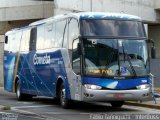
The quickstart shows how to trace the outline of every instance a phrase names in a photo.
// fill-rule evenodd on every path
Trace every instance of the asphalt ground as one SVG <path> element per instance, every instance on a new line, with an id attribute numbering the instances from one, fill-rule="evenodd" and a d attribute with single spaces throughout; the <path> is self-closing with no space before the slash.
<path id="1" fill-rule="evenodd" d="M 4 106 L 8 106 L 11 108 L 7 110 L 0 110 L 0 120 L 108 120 L 110 116 L 118 116 L 122 118 L 123 119 L 116 119 L 119 120 L 124 120 L 123 117 L 127 116 L 127 117 L 131 118 L 126 120 L 137 120 L 137 115 L 141 117 L 142 115 L 146 116 L 147 115 L 151 116 L 158 115 L 158 117 L 154 120 L 159 120 L 160 118 L 160 109 L 156 109 L 152 108 L 135 105 L 135 103 L 129 104 L 126 103 L 122 108 L 116 108 L 116 109 L 110 106 L 110 104 L 104 103 L 88 103 L 80 102 L 72 104 L 72 105 L 71 109 L 64 109 L 56 103 L 51 98 L 41 97 L 36 97 L 29 101 L 17 101 L 15 94 L 4 91 L 3 88 L 0 88 L 0 104 Z M 153 103 L 155 102 L 151 101 L 149 102 Z M 158 97 L 157 100 L 159 100 Z M 138 104 L 140 104 L 139 101 Z"/>

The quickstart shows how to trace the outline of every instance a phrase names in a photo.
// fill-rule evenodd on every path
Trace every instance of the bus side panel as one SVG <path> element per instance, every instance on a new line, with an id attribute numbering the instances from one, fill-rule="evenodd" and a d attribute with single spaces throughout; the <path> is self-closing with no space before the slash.
<path id="1" fill-rule="evenodd" d="M 50 61 L 51 57 L 51 52 L 48 53 L 46 50 L 41 50 L 40 52 L 36 51 L 38 52 L 32 51 L 30 54 L 29 61 L 30 65 L 29 68 L 30 72 L 34 78 L 33 79 L 35 85 L 35 89 L 34 89 L 37 94 L 37 95 L 42 96 L 49 96 L 53 97 L 54 96 L 55 86 L 53 83 L 53 78 L 55 82 L 55 72 L 52 72 L 50 68 L 51 65 Z M 42 60 L 48 60 L 48 62 L 46 63 Z"/>
<path id="2" fill-rule="evenodd" d="M 22 84 L 22 92 L 24 93 L 41 96 L 46 96 L 55 97 L 56 93 L 56 84 L 57 80 L 59 77 L 64 78 L 68 75 L 66 75 L 66 70 L 65 68 L 63 58 L 62 60 L 61 50 L 56 48 L 53 48 L 53 49 L 34 51 L 32 51 L 26 54 L 21 55 L 19 63 L 19 69 L 18 73 L 20 77 Z M 65 79 L 65 83 L 67 90 L 67 95 L 69 96 L 68 82 Z"/>
<path id="3" fill-rule="evenodd" d="M 56 95 L 56 85 L 58 78 L 62 78 L 64 81 L 64 79 L 66 76 L 66 71 L 64 65 L 63 58 L 62 60 L 61 50 L 59 48 L 55 48 L 51 49 L 38 51 L 35 53 L 33 52 L 31 56 L 33 65 L 32 69 L 33 67 L 35 70 L 35 79 L 38 92 L 39 90 L 39 95 L 46 96 L 55 97 Z M 45 62 L 44 63 L 39 61 L 41 58 L 42 62 L 45 58 Z M 66 79 L 65 82 L 66 86 L 68 86 L 67 81 Z M 67 91 L 69 91 L 68 88 Z"/>
<path id="4" fill-rule="evenodd" d="M 16 53 L 12 54 L 14 53 L 10 53 L 4 52 L 4 86 L 5 90 L 10 91 L 8 92 L 13 92 L 14 79 L 15 73 L 14 74 L 15 70 L 15 63 L 17 56 L 17 54 Z"/>
<path id="5" fill-rule="evenodd" d="M 22 85 L 22 92 L 28 94 L 36 95 L 35 88 L 36 90 L 35 85 L 33 78 L 31 70 L 30 72 L 31 67 L 29 59 L 29 53 L 21 53 L 21 54 L 18 67 L 18 75 L 20 78 Z"/>

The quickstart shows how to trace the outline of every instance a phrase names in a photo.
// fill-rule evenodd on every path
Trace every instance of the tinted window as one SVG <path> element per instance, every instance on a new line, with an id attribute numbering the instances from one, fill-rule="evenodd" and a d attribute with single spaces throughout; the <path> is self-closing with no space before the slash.
<path id="1" fill-rule="evenodd" d="M 30 37 L 30 41 L 29 50 L 31 51 L 32 50 L 36 50 L 36 46 L 37 36 L 37 28 L 32 28 Z"/>
<path id="2" fill-rule="evenodd" d="M 133 21 L 128 21 L 112 20 L 100 20 L 90 19 L 86 19 L 81 21 L 82 25 L 81 32 L 83 36 L 122 36 L 120 37 L 124 36 L 127 37 L 125 36 L 132 37 L 145 37 L 144 29 L 143 28 L 143 24 L 141 22 Z"/>

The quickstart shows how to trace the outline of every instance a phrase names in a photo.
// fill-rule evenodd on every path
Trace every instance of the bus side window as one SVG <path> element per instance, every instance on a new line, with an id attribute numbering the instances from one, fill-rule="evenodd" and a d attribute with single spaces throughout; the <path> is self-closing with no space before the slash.
<path id="1" fill-rule="evenodd" d="M 64 33 L 64 29 L 66 24 L 66 20 L 63 20 L 56 22 L 56 28 L 55 32 L 56 30 L 55 37 L 56 43 L 55 41 L 56 45 L 54 46 L 58 47 L 62 47 L 63 38 L 64 36 L 63 37 Z"/>
<path id="2" fill-rule="evenodd" d="M 45 35 L 44 32 L 44 25 L 39 26 L 37 28 L 37 37 L 33 39 L 33 41 L 32 45 L 33 49 L 31 50 L 35 50 L 34 46 L 35 48 L 36 46 L 36 50 L 40 50 L 44 49 L 45 45 L 45 42 L 43 41 L 46 41 L 44 35 Z M 36 34 L 35 32 L 34 30 L 34 34 Z M 35 37 L 34 35 L 32 36 Z M 36 39 L 37 39 L 37 40 L 36 41 Z"/>
<path id="3" fill-rule="evenodd" d="M 72 66 L 73 70 L 76 74 L 80 74 L 80 56 L 79 56 L 77 47 L 79 42 L 79 39 L 77 39 L 73 41 L 72 52 Z"/>
<path id="4" fill-rule="evenodd" d="M 68 28 L 67 19 L 66 22 L 64 30 L 64 32 L 63 36 L 64 34 L 63 39 L 63 46 L 64 48 L 68 48 Z"/>
<path id="5" fill-rule="evenodd" d="M 17 32 L 19 33 L 16 33 L 15 41 L 13 45 L 13 52 L 17 52 L 20 51 L 20 43 L 22 36 L 22 32 Z"/>
<path id="6" fill-rule="evenodd" d="M 15 32 L 17 33 L 10 34 L 8 39 L 10 40 L 9 45 L 9 52 L 14 53 L 18 52 L 20 47 L 20 43 L 22 32 Z"/>
<path id="7" fill-rule="evenodd" d="M 23 32 L 21 42 L 21 46 L 20 51 L 27 52 L 29 52 L 29 47 L 30 35 L 30 31 L 32 30 L 29 29 L 27 30 L 23 30 Z"/>
<path id="8" fill-rule="evenodd" d="M 69 20 L 69 34 L 68 32 L 69 36 L 68 35 L 69 39 L 68 38 L 69 41 L 69 45 L 68 43 L 69 47 L 68 45 L 69 52 L 69 56 L 71 61 L 72 61 L 72 47 L 73 41 L 76 37 L 77 39 L 79 35 L 79 31 L 78 20 L 77 20 L 73 18 Z"/>
<path id="9" fill-rule="evenodd" d="M 14 44 L 15 34 L 14 35 L 13 33 L 8 36 L 9 41 L 8 48 L 9 53 L 12 53 L 12 48 L 13 44 L 12 46 L 13 42 Z"/>
<path id="10" fill-rule="evenodd" d="M 54 41 L 55 33 L 55 24 L 51 23 L 50 23 L 46 25 L 45 26 L 45 33 L 44 31 L 45 35 L 44 37 L 45 37 L 44 43 L 44 47 L 45 49 L 54 47 L 54 45 L 55 39 Z"/>
<path id="11" fill-rule="evenodd" d="M 37 28 L 35 27 L 36 28 L 32 28 L 30 38 L 30 42 L 29 49 L 30 51 L 35 50 L 36 50 L 36 46 L 37 36 Z"/>

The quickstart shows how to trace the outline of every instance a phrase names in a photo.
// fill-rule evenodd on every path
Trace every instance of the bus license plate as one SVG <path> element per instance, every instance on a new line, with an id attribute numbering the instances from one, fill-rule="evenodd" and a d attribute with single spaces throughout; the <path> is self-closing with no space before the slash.
<path id="1" fill-rule="evenodd" d="M 118 93 L 113 95 L 115 96 L 113 97 L 118 98 L 124 98 L 126 96 L 123 94 Z"/>

